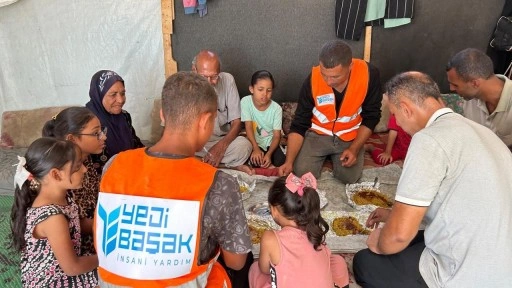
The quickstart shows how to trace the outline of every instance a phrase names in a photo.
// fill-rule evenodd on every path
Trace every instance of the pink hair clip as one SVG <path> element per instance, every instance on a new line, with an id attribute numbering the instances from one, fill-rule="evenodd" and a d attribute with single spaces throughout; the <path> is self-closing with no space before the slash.
<path id="1" fill-rule="evenodd" d="M 316 179 L 311 172 L 309 172 L 300 177 L 300 178 L 295 175 L 291 172 L 286 179 L 285 184 L 286 188 L 287 188 L 293 193 L 298 193 L 298 195 L 302 197 L 304 193 L 303 189 L 306 187 L 311 187 L 309 188 L 317 189 L 317 183 Z"/>

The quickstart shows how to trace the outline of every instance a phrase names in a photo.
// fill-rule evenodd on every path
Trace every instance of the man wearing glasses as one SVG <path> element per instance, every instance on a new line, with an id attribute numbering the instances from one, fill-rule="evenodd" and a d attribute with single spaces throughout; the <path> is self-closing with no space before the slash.
<path id="1" fill-rule="evenodd" d="M 203 150 L 196 153 L 196 156 L 202 157 L 204 162 L 208 163 L 215 167 L 223 164 L 227 167 L 239 170 L 252 175 L 253 171 L 250 167 L 244 164 L 247 160 L 251 153 L 252 149 L 251 143 L 244 137 L 238 135 L 242 127 L 241 116 L 240 99 L 234 78 L 231 74 L 224 72 L 220 72 L 220 60 L 217 54 L 211 51 L 205 50 L 201 50 L 194 58 L 192 62 L 192 70 L 207 79 L 214 88 L 218 97 L 218 105 L 217 116 L 213 133 Z"/>

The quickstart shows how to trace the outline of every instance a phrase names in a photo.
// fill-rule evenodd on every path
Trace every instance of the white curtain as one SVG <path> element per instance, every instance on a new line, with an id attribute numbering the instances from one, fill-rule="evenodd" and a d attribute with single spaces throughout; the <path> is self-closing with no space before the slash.
<path id="1" fill-rule="evenodd" d="M 124 78 L 127 91 L 127 102 L 124 108 L 131 113 L 134 126 L 141 139 L 149 139 L 150 131 L 150 114 L 154 98 L 159 97 L 165 78 L 163 55 L 161 12 L 161 0 L 134 0 L 114 1 L 96 0 L 80 1 L 58 0 L 24 0 L 11 5 L 0 8 L 0 113 L 10 110 L 23 110 L 50 106 L 73 105 L 83 106 L 89 99 L 88 95 L 90 79 L 95 72 L 102 69 L 107 69 L 115 71 Z"/>
<path id="2" fill-rule="evenodd" d="M 14 3 L 15 2 L 19 1 L 17 0 L 0 0 L 0 7 L 9 5 Z"/>

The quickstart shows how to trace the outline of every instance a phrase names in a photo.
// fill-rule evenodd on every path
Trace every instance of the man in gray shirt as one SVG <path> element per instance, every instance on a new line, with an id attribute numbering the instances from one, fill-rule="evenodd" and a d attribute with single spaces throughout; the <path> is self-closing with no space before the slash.
<path id="1" fill-rule="evenodd" d="M 236 169 L 252 175 L 255 171 L 245 164 L 252 151 L 252 146 L 250 142 L 247 138 L 238 135 L 242 128 L 241 115 L 240 99 L 234 79 L 231 74 L 224 72 L 220 72 L 220 68 L 221 64 L 218 55 L 211 51 L 205 50 L 201 50 L 194 58 L 192 65 L 192 70 L 207 79 L 214 88 L 218 97 L 218 110 L 213 133 L 203 150 L 196 153 L 196 156 L 203 158 L 204 162 L 208 163 L 215 167 L 223 163 L 226 167 Z"/>
<path id="2" fill-rule="evenodd" d="M 494 131 L 503 142 L 512 150 L 512 80 L 508 79 L 505 75 L 494 74 L 492 60 L 480 50 L 472 48 L 468 48 L 461 51 L 454 55 L 449 62 L 446 68 L 448 80 L 450 84 L 450 90 L 454 91 L 460 95 L 465 100 L 463 106 L 463 112 L 465 117 L 483 125 Z"/>
<path id="3" fill-rule="evenodd" d="M 397 122 L 405 131 L 413 136 L 398 186 L 394 206 L 390 209 L 378 209 L 371 213 L 366 224 L 374 229 L 367 240 L 368 248 L 360 251 L 355 255 L 353 264 L 356 281 L 366 287 L 508 287 L 512 281 L 512 204 L 512 176 L 512 155 L 502 141 L 489 129 L 446 108 L 439 101 L 440 93 L 437 85 L 428 75 L 418 72 L 405 72 L 394 77 L 386 84 L 390 112 L 396 116 Z M 418 230 L 422 221 L 425 225 L 424 238 Z M 385 224 L 378 228 L 381 221 Z"/>

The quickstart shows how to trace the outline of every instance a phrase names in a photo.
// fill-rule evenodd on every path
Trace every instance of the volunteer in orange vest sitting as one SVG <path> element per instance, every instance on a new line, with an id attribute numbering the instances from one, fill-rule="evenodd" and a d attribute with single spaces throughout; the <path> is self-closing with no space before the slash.
<path id="1" fill-rule="evenodd" d="M 103 174 L 95 220 L 95 243 L 98 253 L 100 286 L 119 287 L 232 287 L 228 275 L 217 259 L 220 253 L 227 267 L 238 270 L 243 267 L 252 246 L 237 182 L 233 177 L 194 157 L 194 153 L 203 147 L 212 133 L 217 110 L 217 96 L 212 86 L 200 75 L 190 72 L 179 72 L 168 78 L 163 88 L 161 114 L 166 125 L 162 137 L 153 147 L 125 151 L 116 155 L 106 164 Z"/>
<path id="2" fill-rule="evenodd" d="M 363 60 L 352 58 L 351 48 L 344 42 L 340 40 L 333 40 L 324 44 L 319 55 L 319 65 L 312 68 L 310 75 L 305 80 L 300 93 L 297 107 L 288 138 L 288 144 L 285 164 L 279 167 L 280 175 L 288 175 L 292 170 L 298 175 L 302 175 L 308 172 L 312 172 L 316 178 L 320 177 L 322 166 L 327 156 L 332 160 L 334 177 L 345 183 L 354 183 L 361 177 L 364 161 L 364 151 L 363 146 L 380 120 L 380 112 L 382 97 L 379 70 Z"/>

